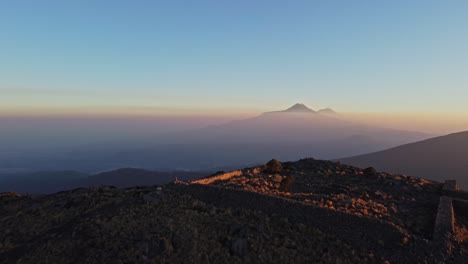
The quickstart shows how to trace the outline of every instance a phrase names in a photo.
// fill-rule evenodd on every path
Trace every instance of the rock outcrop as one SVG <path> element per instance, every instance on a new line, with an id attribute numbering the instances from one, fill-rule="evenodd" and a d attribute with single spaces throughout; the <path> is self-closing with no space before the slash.
<path id="1" fill-rule="evenodd" d="M 304 159 L 297 162 L 284 162 L 274 170 L 261 166 L 225 173 L 220 172 L 210 177 L 190 182 L 178 182 L 161 186 L 139 187 L 120 189 L 114 187 L 84 188 L 43 196 L 35 196 L 0 193 L 0 224 L 2 231 L 0 238 L 0 263 L 258 263 L 441 263 L 467 263 L 467 204 L 462 201 L 466 193 L 443 190 L 443 184 L 418 178 L 360 169 L 334 162 Z M 453 235 L 448 239 L 450 255 L 441 252 L 442 248 L 434 247 L 434 227 L 440 198 L 444 195 L 453 197 Z"/>

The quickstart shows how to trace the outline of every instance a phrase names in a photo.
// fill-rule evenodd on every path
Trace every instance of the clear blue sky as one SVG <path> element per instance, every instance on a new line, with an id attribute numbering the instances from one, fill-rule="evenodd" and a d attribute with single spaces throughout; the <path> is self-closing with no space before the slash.
<path id="1" fill-rule="evenodd" d="M 197 1 L 126 1 L 0 0 L 0 110 L 10 108 L 59 106 L 63 107 L 132 106 L 205 109 L 233 108 L 262 109 L 282 108 L 297 101 L 306 103 L 313 107 L 332 106 L 342 111 L 411 112 L 448 111 L 468 113 L 468 0 L 362 1 L 279 1 L 229 0 Z"/>

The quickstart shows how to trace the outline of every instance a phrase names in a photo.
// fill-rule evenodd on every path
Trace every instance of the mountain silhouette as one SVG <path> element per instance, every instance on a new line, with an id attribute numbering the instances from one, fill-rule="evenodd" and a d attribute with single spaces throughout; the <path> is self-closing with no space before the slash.
<path id="1" fill-rule="evenodd" d="M 0 192 L 10 192 L 38 194 L 44 194 L 57 192 L 81 187 L 112 186 L 122 188 L 134 186 L 147 186 L 170 183 L 176 180 L 192 180 L 212 174 L 212 172 L 202 171 L 197 172 L 177 171 L 153 171 L 135 168 L 121 168 L 116 170 L 103 172 L 94 175 L 90 175 L 78 172 L 68 171 L 56 171 L 16 174 L 0 177 Z"/>
<path id="2" fill-rule="evenodd" d="M 333 110 L 334 109 L 328 108 L 324 108 L 326 109 L 321 109 L 318 111 L 317 112 L 317 113 L 322 114 L 334 115 L 338 113 Z"/>
<path id="3" fill-rule="evenodd" d="M 294 112 L 311 113 L 315 113 L 315 111 L 309 108 L 305 105 L 301 103 L 296 103 L 296 104 L 287 109 L 282 111 L 283 112 Z"/>
<path id="4" fill-rule="evenodd" d="M 468 131 L 451 134 L 393 148 L 386 150 L 363 155 L 339 159 L 341 162 L 356 166 L 365 167 L 372 166 L 380 170 L 395 173 L 403 173 L 409 175 L 442 182 L 449 179 L 456 179 L 462 189 L 468 190 Z"/>
<path id="5" fill-rule="evenodd" d="M 128 167 L 133 167 L 159 171 L 184 170 L 211 170 L 219 167 L 228 168 L 263 163 L 273 156 L 283 160 L 294 160 L 305 157 L 313 157 L 319 159 L 333 159 L 358 155 L 386 149 L 396 146 L 429 138 L 433 136 L 424 133 L 379 127 L 352 121 L 341 115 L 319 114 L 303 104 L 295 104 L 289 109 L 263 113 L 254 117 L 187 131 L 169 133 L 149 138 L 139 138 L 132 141 L 118 141 L 97 143 L 68 150 L 64 153 L 52 153 L 55 155 L 9 160 L 4 161 L 12 168 L 26 168 L 31 171 L 66 170 L 82 171 L 90 174 Z M 323 110 L 322 113 L 331 112 Z"/>

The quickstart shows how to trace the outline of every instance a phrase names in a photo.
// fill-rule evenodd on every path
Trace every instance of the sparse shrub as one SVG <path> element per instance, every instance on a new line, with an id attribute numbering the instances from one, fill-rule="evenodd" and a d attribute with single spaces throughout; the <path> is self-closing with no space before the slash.
<path id="1" fill-rule="evenodd" d="M 294 182 L 294 178 L 291 176 L 287 176 L 283 178 L 283 179 L 280 183 L 280 191 L 285 192 L 292 192 L 292 186 Z"/>
<path id="2" fill-rule="evenodd" d="M 369 168 L 364 169 L 364 173 L 368 175 L 373 175 L 377 173 L 377 170 L 376 169 L 372 167 L 367 167 Z"/>
<path id="3" fill-rule="evenodd" d="M 272 173 L 277 173 L 281 172 L 283 168 L 281 163 L 275 159 L 271 159 L 266 165 L 266 171 Z"/>

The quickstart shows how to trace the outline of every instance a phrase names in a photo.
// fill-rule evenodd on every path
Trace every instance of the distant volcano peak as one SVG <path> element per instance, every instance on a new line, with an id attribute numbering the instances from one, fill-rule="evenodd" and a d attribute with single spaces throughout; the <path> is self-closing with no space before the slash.
<path id="1" fill-rule="evenodd" d="M 333 115 L 337 114 L 333 109 L 329 108 L 324 108 L 326 109 L 322 109 L 318 111 L 317 112 L 321 114 L 328 114 Z"/>
<path id="2" fill-rule="evenodd" d="M 305 105 L 301 103 L 296 103 L 296 104 L 289 108 L 285 110 L 282 111 L 285 112 L 295 112 L 310 113 L 314 113 L 315 111 L 309 108 Z"/>

